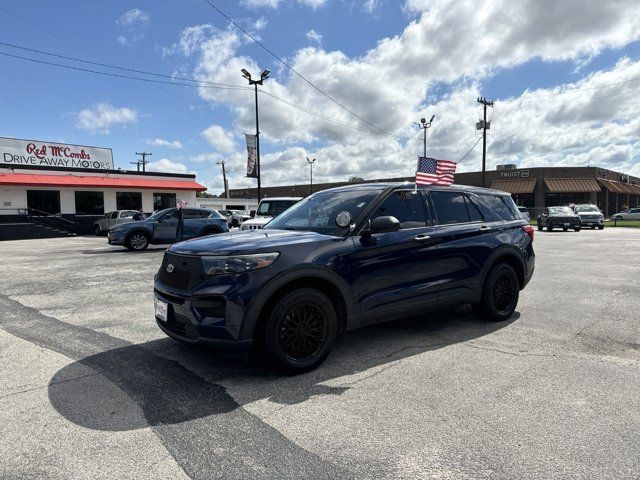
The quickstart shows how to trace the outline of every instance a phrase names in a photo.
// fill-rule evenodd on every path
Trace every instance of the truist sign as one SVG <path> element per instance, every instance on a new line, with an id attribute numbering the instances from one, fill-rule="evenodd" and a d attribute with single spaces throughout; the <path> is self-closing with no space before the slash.
<path id="1" fill-rule="evenodd" d="M 0 137 L 0 167 L 21 165 L 30 166 L 62 167 L 79 168 L 91 170 L 114 170 L 113 161 L 111 149 L 28 140 L 15 139 Z"/>

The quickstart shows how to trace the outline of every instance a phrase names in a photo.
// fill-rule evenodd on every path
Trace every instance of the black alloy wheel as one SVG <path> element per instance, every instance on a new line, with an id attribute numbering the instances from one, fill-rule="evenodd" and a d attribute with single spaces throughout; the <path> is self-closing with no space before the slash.
<path id="1" fill-rule="evenodd" d="M 487 276 L 483 288 L 481 302 L 473 305 L 474 312 L 482 318 L 491 321 L 504 321 L 511 317 L 518 303 L 520 287 L 516 273 L 510 265 L 501 263 L 494 266 Z"/>
<path id="2" fill-rule="evenodd" d="M 149 243 L 149 239 L 147 235 L 143 232 L 133 232 L 128 238 L 126 242 L 126 247 L 130 250 L 136 251 L 140 251 L 144 250 L 148 247 Z"/>
<path id="3" fill-rule="evenodd" d="M 337 332 L 337 316 L 333 303 L 323 292 L 310 288 L 300 288 L 288 293 L 275 304 L 268 317 L 266 326 L 264 330 L 263 346 L 269 360 L 274 367 L 289 373 L 300 373 L 312 370 L 322 363 L 328 355 L 335 340 Z"/>

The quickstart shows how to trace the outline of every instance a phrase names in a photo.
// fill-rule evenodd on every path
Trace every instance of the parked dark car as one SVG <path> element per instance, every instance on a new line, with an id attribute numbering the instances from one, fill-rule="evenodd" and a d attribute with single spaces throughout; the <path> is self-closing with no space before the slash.
<path id="1" fill-rule="evenodd" d="M 564 231 L 571 229 L 577 232 L 581 230 L 581 221 L 580 216 L 575 213 L 569 206 L 557 206 L 553 207 L 544 208 L 544 212 L 537 217 L 537 227 L 539 231 L 546 227 L 548 231 L 553 231 L 554 228 L 560 228 Z"/>
<path id="2" fill-rule="evenodd" d="M 412 184 L 377 183 L 346 186 L 318 192 L 297 203 L 261 229 L 175 243 L 165 254 L 155 282 L 155 315 L 158 326 L 169 336 L 184 342 L 250 348 L 253 344 L 274 366 L 292 373 L 316 368 L 328 355 L 337 333 L 365 325 L 423 313 L 433 309 L 458 304 L 472 304 L 477 315 L 492 321 L 506 320 L 514 313 L 521 289 L 528 283 L 534 271 L 533 228 L 522 219 L 510 196 L 500 191 L 469 187 L 419 187 L 416 193 Z"/>
<path id="3" fill-rule="evenodd" d="M 182 225 L 180 225 L 180 211 L 176 208 L 170 208 L 156 212 L 148 218 L 144 220 L 117 225 L 109 229 L 107 242 L 111 245 L 121 245 L 131 250 L 145 250 L 149 244 L 161 244 L 172 243 L 180 240 L 227 232 L 229 231 L 226 219 L 214 210 L 202 208 L 182 208 Z"/>

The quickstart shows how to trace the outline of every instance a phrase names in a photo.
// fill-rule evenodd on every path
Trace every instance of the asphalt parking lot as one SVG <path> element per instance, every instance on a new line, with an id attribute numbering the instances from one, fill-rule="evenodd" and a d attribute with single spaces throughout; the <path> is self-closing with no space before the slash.
<path id="1" fill-rule="evenodd" d="M 461 479 L 640 478 L 640 296 L 638 292 L 640 229 L 607 229 L 600 231 L 536 233 L 537 266 L 533 280 L 521 296 L 516 315 L 505 323 L 491 324 L 478 320 L 467 307 L 351 332 L 342 337 L 326 363 L 313 373 L 292 377 L 274 376 L 253 365 L 206 350 L 187 347 L 166 338 L 153 323 L 153 278 L 164 249 L 156 246 L 138 254 L 107 246 L 105 238 L 86 237 L 0 242 L 0 478 L 318 478 Z"/>

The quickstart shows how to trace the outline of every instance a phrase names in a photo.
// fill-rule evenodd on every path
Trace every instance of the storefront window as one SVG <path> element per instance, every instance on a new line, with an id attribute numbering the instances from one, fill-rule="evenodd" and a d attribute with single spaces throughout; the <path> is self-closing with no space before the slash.
<path id="1" fill-rule="evenodd" d="M 104 196 L 103 192 L 93 191 L 75 191 L 75 207 L 76 215 L 104 215 Z"/>
<path id="2" fill-rule="evenodd" d="M 142 194 L 139 192 L 116 192 L 116 210 L 138 210 L 142 208 Z"/>
<path id="3" fill-rule="evenodd" d="M 168 208 L 172 208 L 176 207 L 176 193 L 153 193 L 154 203 L 154 210 L 162 210 Z"/>

